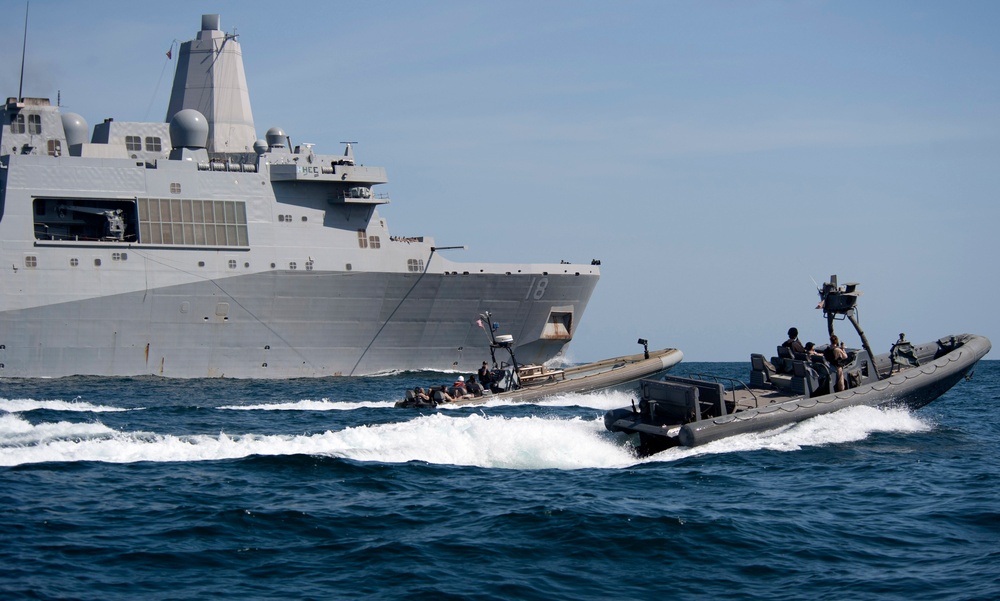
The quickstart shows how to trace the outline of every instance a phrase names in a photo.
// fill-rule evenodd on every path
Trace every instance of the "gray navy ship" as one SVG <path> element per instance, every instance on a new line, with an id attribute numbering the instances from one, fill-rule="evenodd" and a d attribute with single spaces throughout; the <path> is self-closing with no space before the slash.
<path id="1" fill-rule="evenodd" d="M 322 155 L 309 144 L 291 145 L 291 137 L 273 126 L 261 140 L 256 135 L 240 46 L 235 36 L 221 30 L 219 15 L 204 15 L 196 39 L 181 44 L 165 123 L 122 122 L 107 118 L 90 129 L 82 116 L 62 111 L 47 98 L 9 97 L 2 109 L 0 154 L 0 377 L 59 377 L 68 375 L 273 378 L 371 374 L 391 370 L 435 369 L 473 371 L 490 355 L 479 314 L 490 312 L 503 321 L 502 330 L 517 340 L 519 360 L 538 364 L 559 356 L 571 341 L 600 275 L 598 264 L 512 264 L 449 261 L 429 236 L 393 236 L 378 208 L 390 200 L 375 187 L 388 181 L 384 168 L 357 163 L 351 145 Z"/>

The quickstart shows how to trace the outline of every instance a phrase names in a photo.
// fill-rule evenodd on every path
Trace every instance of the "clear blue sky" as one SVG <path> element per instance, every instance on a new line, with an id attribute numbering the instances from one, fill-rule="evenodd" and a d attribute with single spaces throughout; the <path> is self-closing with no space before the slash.
<path id="1" fill-rule="evenodd" d="M 885 351 L 902 330 L 916 343 L 963 331 L 985 334 L 1000 344 L 997 226 L 1000 209 L 1000 2 L 689 2 L 647 1 L 471 2 L 35 2 L 31 6 L 24 95 L 57 97 L 92 126 L 109 116 L 119 120 L 163 120 L 174 65 L 164 56 L 172 41 L 193 38 L 203 13 L 221 13 L 223 29 L 240 34 L 258 134 L 279 125 L 297 142 L 312 142 L 320 152 L 341 152 L 340 140 L 356 140 L 359 161 L 387 167 L 392 203 L 381 209 L 393 235 L 433 235 L 439 245 L 468 244 L 455 260 L 556 262 L 602 260 L 603 275 L 571 347 L 571 359 L 588 360 L 633 351 L 640 335 L 656 347 L 677 346 L 692 360 L 746 361 L 751 352 L 772 353 L 789 326 L 797 325 L 804 340 L 822 341 L 826 333 L 814 288 L 831 274 L 862 284 L 861 322 L 877 351 Z M 0 83 L 9 97 L 17 94 L 24 2 L 5 0 L 0 30 L 9 59 L 0 64 Z"/>

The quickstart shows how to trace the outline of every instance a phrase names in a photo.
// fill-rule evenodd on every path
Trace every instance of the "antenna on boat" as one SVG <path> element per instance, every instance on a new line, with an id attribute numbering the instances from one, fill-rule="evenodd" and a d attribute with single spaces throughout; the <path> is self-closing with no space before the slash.
<path id="1" fill-rule="evenodd" d="M 23 81 L 25 60 L 26 48 L 26 42 L 28 19 L 29 2 L 26 0 L 24 31 L 22 43 L 22 55 L 19 86 L 18 97 L 18 101 L 23 101 Z"/>
<path id="2" fill-rule="evenodd" d="M 490 339 L 490 352 L 493 368 L 497 369 L 498 365 L 495 355 L 496 349 L 504 349 L 509 355 L 511 359 L 512 369 L 506 382 L 507 387 L 505 391 L 515 390 L 521 388 L 519 377 L 519 366 L 514 351 L 514 338 L 510 335 L 496 335 L 495 333 L 499 328 L 499 323 L 492 322 L 492 315 L 490 311 L 486 311 L 479 316 L 479 325 L 483 326 L 487 333 Z"/>

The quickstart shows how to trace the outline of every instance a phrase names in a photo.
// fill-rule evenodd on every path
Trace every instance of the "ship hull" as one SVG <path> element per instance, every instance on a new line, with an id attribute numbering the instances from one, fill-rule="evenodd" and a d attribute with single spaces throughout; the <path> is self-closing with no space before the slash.
<path id="1" fill-rule="evenodd" d="M 483 274 L 470 275 L 284 271 L 260 273 L 43 305 L 0 313 L 0 375 L 10 377 L 54 377 L 70 375 L 273 378 L 361 375 L 393 370 L 446 369 L 473 371 L 488 357 L 487 335 L 475 320 L 482 311 L 493 311 L 505 332 L 528 342 L 518 347 L 519 359 L 539 363 L 560 355 L 570 337 L 545 334 L 553 313 L 582 315 L 598 277 L 585 274 L 549 274 L 544 300 L 534 299 L 531 293 L 537 288 L 537 278 L 529 275 Z"/>

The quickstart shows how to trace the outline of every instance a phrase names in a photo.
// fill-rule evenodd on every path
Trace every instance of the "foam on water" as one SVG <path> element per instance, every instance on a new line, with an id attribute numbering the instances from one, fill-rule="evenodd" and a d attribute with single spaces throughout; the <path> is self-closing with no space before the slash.
<path id="1" fill-rule="evenodd" d="M 871 433 L 890 431 L 913 432 L 927 431 L 932 427 L 904 410 L 855 407 L 770 432 L 735 436 L 693 449 L 672 449 L 639 461 L 620 437 L 605 432 L 602 419 L 486 416 L 481 413 L 457 417 L 439 412 L 400 422 L 352 427 L 337 431 L 300 435 L 174 435 L 117 431 L 99 423 L 44 423 L 35 425 L 14 414 L 0 417 L 0 465 L 48 462 L 100 461 L 113 463 L 222 460 L 258 455 L 324 455 L 362 461 L 397 463 L 416 461 L 438 464 L 526 470 L 551 469 L 620 468 L 651 461 L 671 461 L 698 455 L 760 450 L 791 451 L 807 446 L 842 443 L 864 439 Z"/>
<path id="2" fill-rule="evenodd" d="M 818 416 L 796 424 L 764 432 L 737 435 L 694 448 L 681 448 L 671 449 L 650 458 L 657 460 L 671 460 L 700 455 L 761 450 L 782 451 L 796 451 L 806 446 L 816 446 L 847 443 L 862 440 L 874 433 L 885 432 L 925 432 L 932 429 L 932 424 L 924 421 L 902 408 L 887 408 L 881 409 L 865 406 L 849 407 L 833 413 Z"/>
<path id="3" fill-rule="evenodd" d="M 622 467 L 636 462 L 628 448 L 613 443 L 603 436 L 604 428 L 601 420 L 487 416 L 478 414 L 455 418 L 442 414 L 432 414 L 405 422 L 348 429 L 340 433 L 338 440 L 344 446 L 329 450 L 330 454 L 360 460 L 391 462 L 422 461 L 430 463 L 514 469 L 571 469 L 601 467 Z"/>
<path id="4" fill-rule="evenodd" d="M 335 411 L 352 410 L 362 408 L 392 408 L 396 401 L 360 401 L 356 402 L 334 401 L 325 398 L 320 400 L 310 400 L 306 399 L 293 402 L 256 404 L 250 405 L 229 405 L 217 407 L 218 409 L 229 410 L 254 411 Z"/>
<path id="5" fill-rule="evenodd" d="M 125 408 L 96 405 L 81 401 L 77 398 L 71 401 L 54 400 L 16 399 L 0 399 L 0 411 L 5 411 L 11 413 L 18 413 L 44 409 L 49 410 L 75 412 L 121 412 L 130 410 Z"/>
<path id="6" fill-rule="evenodd" d="M 18 465 L 21 461 L 7 462 L 8 451 L 13 451 L 15 455 L 18 449 L 34 446 L 43 446 L 50 443 L 70 439 L 76 440 L 97 438 L 115 434 L 114 430 L 100 423 L 49 422 L 36 425 L 32 424 L 18 415 L 9 414 L 0 416 L 0 465 Z"/>

